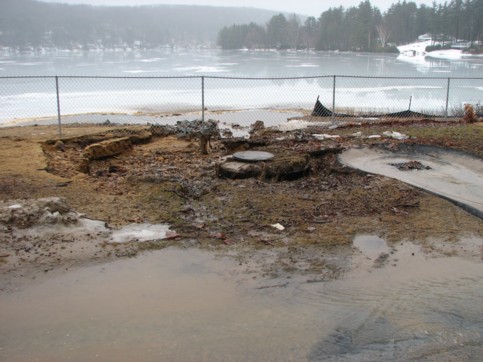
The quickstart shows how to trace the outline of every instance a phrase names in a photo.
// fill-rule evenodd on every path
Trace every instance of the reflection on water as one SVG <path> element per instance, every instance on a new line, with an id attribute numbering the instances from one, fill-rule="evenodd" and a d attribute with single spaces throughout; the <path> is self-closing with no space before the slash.
<path id="1" fill-rule="evenodd" d="M 428 258 L 415 244 L 403 243 L 389 247 L 379 238 L 359 235 L 353 243 L 359 251 L 352 254 L 355 267 L 342 279 L 330 282 L 310 283 L 300 278 L 278 280 L 252 279 L 236 261 L 197 250 L 183 250 L 171 249 L 154 252 L 136 258 L 73 271 L 13 293 L 0 294 L 0 361 L 81 361 L 98 359 L 104 361 L 235 361 L 404 360 L 477 359 L 483 351 L 482 339 L 483 327 L 483 271 L 481 261 L 459 258 Z M 358 268 L 359 260 L 372 258 L 380 251 L 389 255 L 384 267 L 365 269 Z M 470 244 L 476 249 L 481 247 L 481 240 Z"/>

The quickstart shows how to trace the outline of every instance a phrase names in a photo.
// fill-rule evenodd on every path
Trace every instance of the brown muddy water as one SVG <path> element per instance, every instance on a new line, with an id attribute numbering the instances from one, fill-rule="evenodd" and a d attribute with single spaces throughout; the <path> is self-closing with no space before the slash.
<path id="1" fill-rule="evenodd" d="M 352 249 L 344 253 L 344 262 L 351 265 L 350 270 L 337 280 L 316 282 L 316 276 L 286 275 L 275 279 L 248 272 L 250 267 L 235 258 L 195 249 L 184 250 L 171 248 L 147 253 L 134 258 L 73 270 L 10 292 L 0 292 L 0 361 L 282 361 L 479 360 L 483 352 L 483 284 L 482 239 L 468 238 L 458 244 L 465 252 L 458 256 L 433 256 L 423 251 L 421 246 L 406 242 L 390 245 L 376 236 L 360 235 L 355 238 Z"/>

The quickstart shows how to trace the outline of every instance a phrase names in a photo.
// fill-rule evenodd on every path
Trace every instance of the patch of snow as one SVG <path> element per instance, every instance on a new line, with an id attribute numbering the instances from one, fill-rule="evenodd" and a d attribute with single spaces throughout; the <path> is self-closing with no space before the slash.
<path id="1" fill-rule="evenodd" d="M 134 241 L 139 242 L 156 240 L 176 237 L 176 233 L 170 230 L 167 224 L 131 224 L 117 230 L 111 228 L 103 221 L 89 219 L 71 209 L 64 198 L 52 197 L 43 199 L 27 200 L 22 204 L 16 203 L 7 206 L 0 203 L 0 224 L 8 225 L 12 227 L 14 234 L 18 237 L 33 237 L 47 240 L 59 236 L 67 236 L 75 239 L 89 236 L 100 242 L 117 243 L 124 243 Z"/>
<path id="2" fill-rule="evenodd" d="M 321 134 L 313 134 L 312 136 L 316 138 L 317 140 L 321 140 L 332 139 L 340 138 L 340 136 L 339 135 Z"/>
<path id="3" fill-rule="evenodd" d="M 119 230 L 113 231 L 110 238 L 110 242 L 115 243 L 124 243 L 132 241 L 142 242 L 158 240 L 166 238 L 168 232 L 170 232 L 168 225 L 164 224 L 148 224 L 131 224 L 124 227 Z"/>
<path id="4" fill-rule="evenodd" d="M 318 126 L 326 126 L 330 125 L 330 122 L 312 122 L 301 120 L 294 119 L 287 122 L 279 125 L 275 128 L 283 132 L 287 132 L 296 130 L 305 129 L 309 127 Z"/>
<path id="5" fill-rule="evenodd" d="M 408 136 L 398 132 L 392 131 L 387 131 L 383 132 L 383 135 L 387 137 L 399 140 L 404 140 L 409 138 Z"/>

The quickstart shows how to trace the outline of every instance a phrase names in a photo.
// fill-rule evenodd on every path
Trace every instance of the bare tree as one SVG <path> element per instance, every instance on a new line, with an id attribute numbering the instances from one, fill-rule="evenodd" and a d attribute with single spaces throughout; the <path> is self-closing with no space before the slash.
<path id="1" fill-rule="evenodd" d="M 379 38 L 380 43 L 381 41 L 381 45 L 384 49 L 389 38 L 391 34 L 391 32 L 385 23 L 381 23 L 376 26 L 376 28 Z"/>

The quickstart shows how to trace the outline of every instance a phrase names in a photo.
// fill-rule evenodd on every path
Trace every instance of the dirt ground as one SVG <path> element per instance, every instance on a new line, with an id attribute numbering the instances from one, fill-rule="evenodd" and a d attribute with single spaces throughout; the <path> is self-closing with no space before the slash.
<path id="1" fill-rule="evenodd" d="M 200 154 L 197 140 L 180 139 L 174 136 L 152 136 L 135 143 L 126 151 L 116 156 L 88 162 L 87 169 L 82 155 L 86 146 L 92 142 L 115 137 L 135 135 L 150 130 L 137 128 L 72 126 L 64 127 L 62 137 L 58 136 L 57 127 L 47 126 L 0 128 L 0 200 L 4 208 L 48 197 L 63 197 L 70 211 L 83 214 L 85 218 L 104 221 L 109 229 L 143 223 L 155 224 L 167 223 L 174 232 L 166 239 L 143 243 L 135 242 L 115 244 L 102 241 L 95 233 L 71 234 L 54 233 L 48 235 L 19 233 L 19 229 L 29 228 L 34 225 L 16 225 L 10 220 L 0 220 L 0 267 L 3 277 L 0 282 L 0 289 L 12 288 L 22 280 L 30 280 L 94 262 L 103 262 L 122 257 L 131 257 L 146 249 L 159 249 L 170 245 L 207 248 L 236 257 L 243 263 L 259 249 L 278 250 L 276 257 L 260 266 L 260 271 L 270 275 L 293 272 L 315 274 L 322 279 L 334 278 L 347 270 L 342 257 L 331 263 L 333 253 L 350 253 L 353 238 L 359 234 L 374 234 L 393 244 L 407 239 L 423 243 L 430 240 L 455 245 L 462 236 L 483 237 L 482 220 L 439 198 L 392 179 L 361 173 L 342 166 L 337 160 L 337 153 L 342 149 L 364 145 L 397 148 L 399 144 L 426 144 L 455 149 L 483 158 L 483 122 L 469 124 L 462 121 L 441 122 L 425 121 L 393 121 L 375 124 L 352 124 L 333 129 L 313 129 L 283 133 L 261 128 L 248 141 L 232 142 L 212 141 L 208 155 Z M 220 176 L 219 166 L 233 151 L 246 149 L 268 151 L 285 160 L 302 156 L 308 161 L 303 174 L 279 174 L 263 178 L 230 179 Z M 366 138 L 370 135 L 380 135 L 385 131 L 398 131 L 411 137 L 405 141 L 389 138 Z M 311 135 L 321 133 L 341 136 L 333 139 L 319 140 Z M 283 225 L 283 230 L 275 229 L 274 224 Z M 456 249 L 450 247 L 447 252 L 454 255 Z"/>

